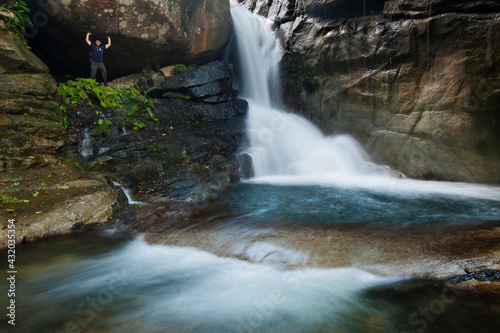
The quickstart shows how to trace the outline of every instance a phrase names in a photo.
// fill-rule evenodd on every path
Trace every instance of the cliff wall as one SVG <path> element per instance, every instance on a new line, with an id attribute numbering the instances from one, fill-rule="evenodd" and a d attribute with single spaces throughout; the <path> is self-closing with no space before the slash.
<path id="1" fill-rule="evenodd" d="M 278 27 L 286 52 L 282 62 L 282 84 L 287 106 L 311 119 L 327 133 L 348 133 L 353 135 L 364 145 L 375 160 L 417 178 L 496 183 L 500 182 L 500 38 L 500 5 L 495 1 L 377 1 L 364 5 L 365 1 L 328 1 L 306 0 L 255 1 L 249 0 L 243 4 L 257 13 L 268 16 Z"/>

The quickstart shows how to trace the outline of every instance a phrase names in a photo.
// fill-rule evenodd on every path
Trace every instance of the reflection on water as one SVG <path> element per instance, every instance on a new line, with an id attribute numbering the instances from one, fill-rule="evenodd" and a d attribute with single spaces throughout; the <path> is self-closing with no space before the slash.
<path id="1" fill-rule="evenodd" d="M 284 270 L 265 264 L 257 264 L 230 258 L 222 258 L 197 249 L 148 244 L 139 238 L 89 235 L 77 237 L 66 237 L 20 246 L 18 295 L 17 332 L 315 332 L 415 332 L 425 327 L 427 332 L 461 331 L 468 332 L 485 332 L 499 325 L 499 300 L 486 296 L 465 294 L 431 281 L 402 281 L 395 278 L 382 278 L 354 268 Z"/>

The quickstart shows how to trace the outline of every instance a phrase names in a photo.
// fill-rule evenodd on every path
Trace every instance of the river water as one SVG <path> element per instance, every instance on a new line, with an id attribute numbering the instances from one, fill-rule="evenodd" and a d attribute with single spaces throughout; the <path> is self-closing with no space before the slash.
<path id="1" fill-rule="evenodd" d="M 255 261 L 219 256 L 196 248 L 147 243 L 140 237 L 112 230 L 103 233 L 64 237 L 18 246 L 17 319 L 16 332 L 305 332 L 493 332 L 500 323 L 500 300 L 498 295 L 469 293 L 455 290 L 437 281 L 376 275 L 355 267 L 324 268 L 320 267 L 291 268 L 266 259 L 262 254 L 269 250 L 269 244 L 255 242 L 249 250 Z M 279 252 L 281 260 L 302 259 L 298 250 L 288 252 L 277 248 L 271 250 L 271 257 Z M 1 324 L 5 332 L 9 330 L 4 319 Z M 2 282 L 2 291 L 8 287 Z"/>
<path id="2" fill-rule="evenodd" d="M 17 256 L 18 277 L 16 294 L 17 322 L 15 330 L 0 322 L 2 331 L 41 332 L 491 332 L 500 327 L 500 300 L 497 294 L 459 291 L 435 280 L 410 278 L 415 275 L 425 276 L 425 269 L 432 266 L 436 273 L 446 263 L 472 258 L 484 248 L 498 248 L 498 232 L 500 217 L 500 188 L 483 185 L 418 181 L 395 177 L 385 168 L 373 163 L 360 145 L 349 136 L 326 137 L 304 119 L 283 111 L 279 99 L 278 66 L 281 50 L 268 24 L 232 2 L 231 9 L 239 46 L 244 79 L 241 94 L 250 104 L 248 123 L 249 145 L 241 150 L 252 159 L 252 177 L 236 184 L 209 205 L 188 211 L 160 206 L 147 206 L 124 211 L 106 231 L 61 237 L 19 246 Z M 464 274 L 459 262 L 455 262 L 457 272 Z M 142 235 L 130 234 L 126 229 L 139 231 Z M 7 284 L 1 281 L 2 290 L 7 290 Z"/>

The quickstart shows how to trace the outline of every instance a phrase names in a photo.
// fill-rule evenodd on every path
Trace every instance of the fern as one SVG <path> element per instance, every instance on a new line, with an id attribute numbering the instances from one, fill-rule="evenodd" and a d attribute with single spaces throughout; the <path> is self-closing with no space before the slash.
<path id="1" fill-rule="evenodd" d="M 24 44 L 29 48 L 24 38 L 25 27 L 28 25 L 33 25 L 29 15 L 30 10 L 27 4 L 22 0 L 17 0 L 12 4 L 5 4 L 0 6 L 0 11 L 5 12 L 13 14 L 9 16 L 0 16 L 0 17 L 6 24 L 5 26 L 1 26 L 3 30 L 10 29 L 16 33 L 20 38 L 24 40 Z"/>
<path id="2" fill-rule="evenodd" d="M 135 88 L 131 86 L 103 86 L 93 79 L 78 78 L 75 80 L 69 80 L 65 83 L 60 83 L 58 89 L 58 96 L 68 105 L 61 105 L 61 110 L 67 113 L 70 109 L 75 110 L 79 107 L 83 106 L 87 106 L 95 110 L 97 116 L 101 115 L 101 108 L 108 109 L 122 108 L 128 105 L 129 109 L 128 117 L 124 121 L 123 125 L 135 130 L 138 130 L 146 126 L 145 121 L 152 123 L 159 121 L 152 110 L 154 107 L 154 100 L 147 95 L 153 89 L 150 89 L 143 95 Z M 98 125 L 98 131 L 103 134 L 109 133 L 109 127 L 111 124 L 109 121 L 100 119 Z M 143 121 L 139 120 L 141 117 Z"/>

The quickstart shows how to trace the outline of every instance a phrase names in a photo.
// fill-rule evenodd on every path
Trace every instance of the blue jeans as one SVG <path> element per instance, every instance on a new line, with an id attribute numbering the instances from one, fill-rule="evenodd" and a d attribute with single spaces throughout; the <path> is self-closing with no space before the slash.
<path id="1" fill-rule="evenodd" d="M 107 73 L 106 68 L 103 62 L 98 62 L 92 61 L 91 64 L 91 78 L 95 80 L 96 78 L 97 70 L 100 69 L 104 84 L 106 85 L 108 84 L 107 77 Z"/>

